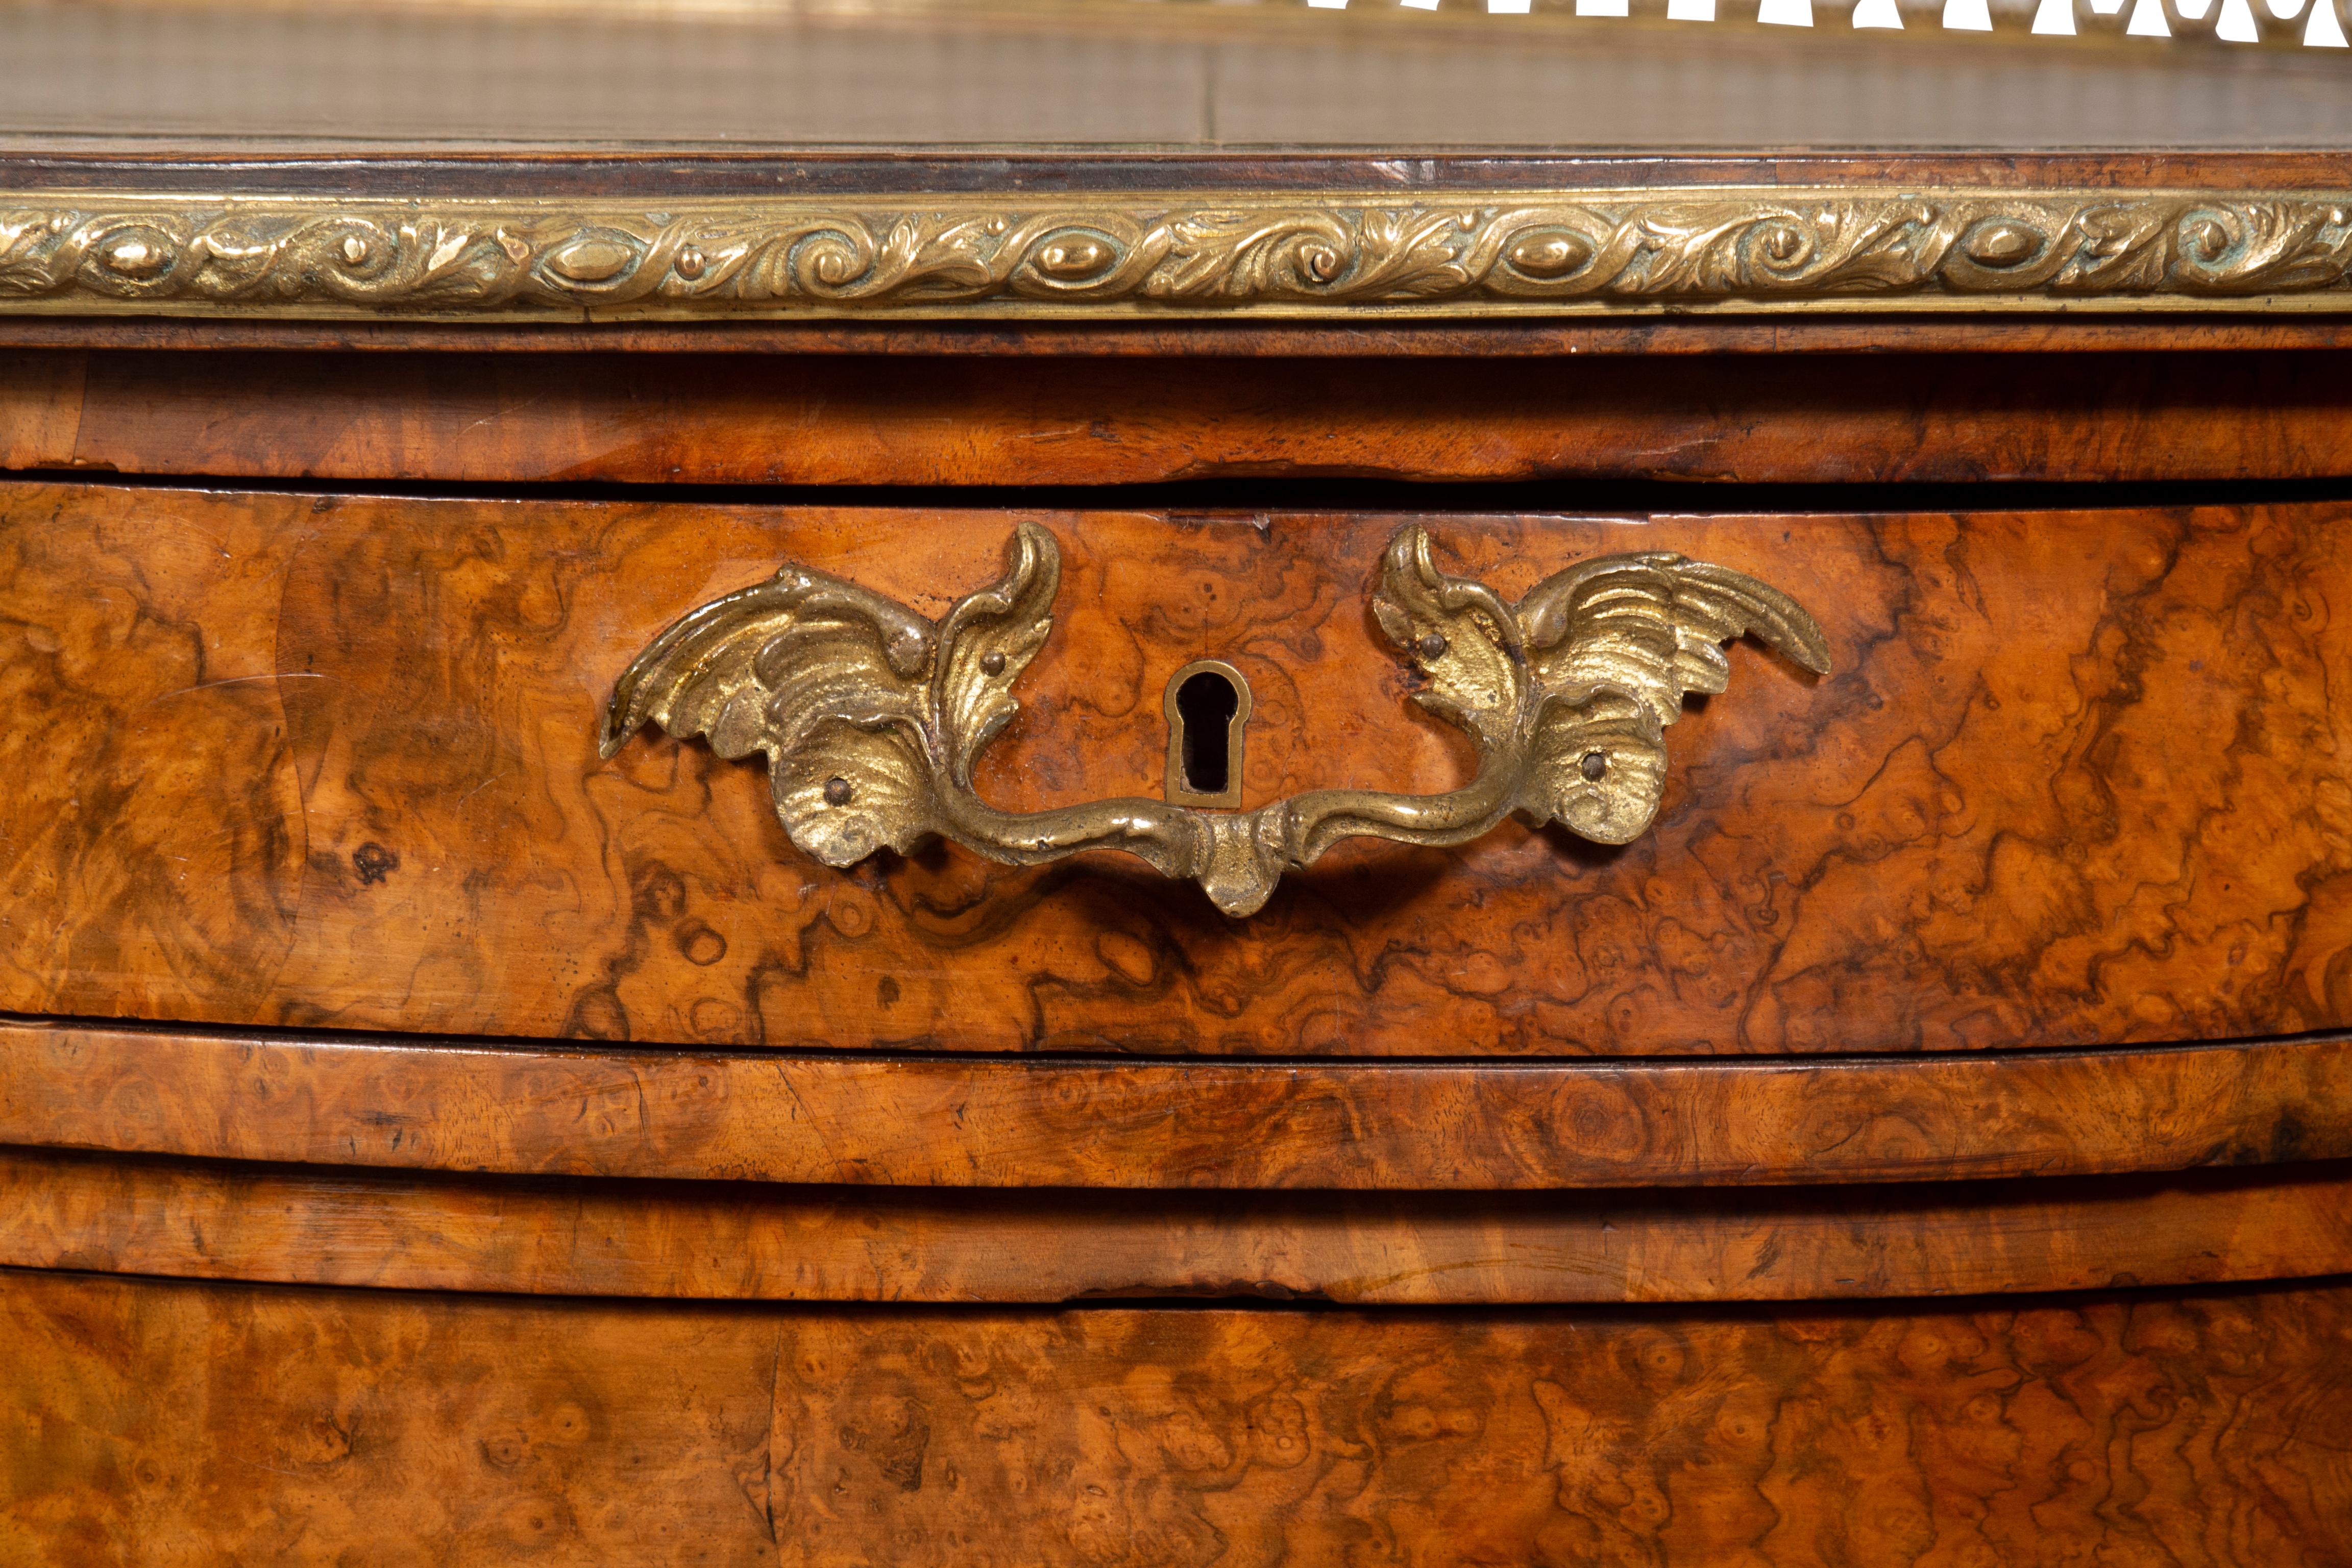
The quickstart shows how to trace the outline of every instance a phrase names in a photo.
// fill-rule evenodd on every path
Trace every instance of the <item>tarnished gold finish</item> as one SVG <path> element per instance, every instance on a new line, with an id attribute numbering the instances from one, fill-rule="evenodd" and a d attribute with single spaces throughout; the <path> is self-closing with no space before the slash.
<path id="1" fill-rule="evenodd" d="M 601 751 L 608 758 L 649 721 L 680 739 L 702 735 L 723 758 L 766 755 L 776 811 L 793 844 L 830 866 L 847 867 L 885 846 L 903 852 L 941 835 L 1001 863 L 1036 865 L 1087 849 L 1122 849 L 1171 876 L 1197 879 L 1222 910 L 1241 917 L 1261 909 L 1281 876 L 1349 837 L 1370 836 L 1421 846 L 1454 846 L 1484 835 L 1513 812 L 1608 845 L 1626 843 L 1647 827 L 1660 803 L 1667 760 L 1662 731 L 1680 716 L 1685 693 L 1724 691 L 1730 669 L 1720 645 L 1747 633 L 1817 675 L 1830 669 L 1828 645 L 1812 619 L 1786 595 L 1738 572 L 1660 552 L 1598 557 L 1549 576 L 1514 605 L 1477 582 L 1440 573 L 1423 529 L 1406 526 L 1385 551 L 1373 607 L 1380 627 L 1429 683 L 1414 699 L 1472 736 L 1480 760 L 1476 777 L 1451 793 L 1420 795 L 1343 789 L 1308 792 L 1244 813 L 1208 812 L 1142 798 L 1114 799 L 1031 813 L 1004 813 L 980 800 L 971 784 L 974 759 L 1018 710 L 1010 688 L 1048 637 L 1059 574 L 1058 547 L 1045 529 L 1024 522 L 1008 545 L 1005 575 L 957 603 L 935 624 L 846 580 L 795 567 L 692 611 L 649 645 L 624 673 L 606 711 Z"/>
<path id="2" fill-rule="evenodd" d="M 635 206 L 540 198 L 349 201 L 323 197 L 0 194 L 0 309 L 319 315 L 625 314 L 690 317 L 889 311 L 969 315 L 1391 311 L 1427 314 L 1635 312 L 1696 308 L 2025 309 L 2244 304 L 2352 309 L 2352 195 L 2333 194 L 1713 188 L 1369 197 L 1363 194 L 1276 195 L 1244 190 L 1081 196 L 758 197 Z"/>

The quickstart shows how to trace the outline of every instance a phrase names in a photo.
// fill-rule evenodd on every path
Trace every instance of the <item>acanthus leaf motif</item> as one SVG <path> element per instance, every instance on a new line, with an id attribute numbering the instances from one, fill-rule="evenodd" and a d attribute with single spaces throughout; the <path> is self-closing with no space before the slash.
<path id="1" fill-rule="evenodd" d="M 1748 633 L 1816 677 L 1830 671 L 1828 644 L 1812 618 L 1788 595 L 1742 573 L 1666 552 L 1601 557 L 1558 573 L 1531 590 L 1517 607 L 1539 689 L 1537 740 L 1521 806 L 1536 821 L 1551 819 L 1598 843 L 1627 843 L 1648 826 L 1662 799 L 1666 766 L 1664 730 L 1681 718 L 1685 694 L 1726 691 L 1731 671 L 1722 646 Z"/>
<path id="2" fill-rule="evenodd" d="M 940 624 L 931 722 L 943 749 L 942 759 L 961 785 L 969 785 L 976 755 L 1016 715 L 1019 706 L 1010 689 L 1045 642 L 1052 627 L 1052 608 L 1059 584 L 1059 550 L 1049 531 L 1024 521 L 1007 544 L 1005 574 L 997 583 L 959 600 Z"/>
<path id="3" fill-rule="evenodd" d="M 1506 743 L 1524 700 L 1528 674 L 1519 626 L 1510 609 L 1484 584 L 1443 574 L 1433 563 L 1430 535 L 1420 525 L 1406 525 L 1388 545 L 1373 609 L 1381 629 L 1406 657 L 1427 673 L 1430 684 L 1414 700 L 1473 734 L 1485 748 Z"/>
<path id="4" fill-rule="evenodd" d="M 1248 310 L 1656 310 L 1695 301 L 1766 310 L 1836 298 L 1993 309 L 2134 305 L 2156 296 L 2184 305 L 2263 293 L 2326 301 L 2352 290 L 2352 195 L 2341 191 L 1883 188 L 1853 186 L 1460 191 L 1373 202 L 1345 193 L 1131 191 L 1047 199 L 1032 193 L 925 197 L 772 195 L 669 202 L 659 215 L 628 204 L 541 195 L 375 199 L 331 192 L 192 196 L 154 190 L 0 193 L 0 302 L 79 308 L 261 310 L 297 316 L 374 311 L 773 312 L 947 308 L 975 313 L 1120 305 L 1200 314 Z"/>
<path id="5" fill-rule="evenodd" d="M 633 662 L 615 689 L 600 748 L 608 758 L 643 724 L 653 721 L 677 739 L 703 736 L 723 759 L 765 754 L 775 810 L 793 845 L 830 866 L 849 866 L 885 846 L 905 851 L 937 831 L 941 814 L 927 741 L 928 680 L 937 644 L 932 627 L 904 606 L 843 579 L 787 565 L 770 580 L 712 601 L 671 626 Z"/>

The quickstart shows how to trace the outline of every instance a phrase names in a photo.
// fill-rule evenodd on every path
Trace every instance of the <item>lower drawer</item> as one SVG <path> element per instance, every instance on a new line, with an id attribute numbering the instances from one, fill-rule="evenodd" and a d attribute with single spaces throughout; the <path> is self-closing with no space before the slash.
<path id="1" fill-rule="evenodd" d="M 2352 1560 L 2352 1287 L 2288 1288 L 1913 1306 L 1381 1313 L 1271 1309 L 999 1310 L 664 1306 L 178 1283 L 0 1272 L 0 1559 L 11 1563 L 771 1563 L 948 1568 L 1321 1563 L 1765 1565 L 2080 1563 L 2318 1565 Z"/>

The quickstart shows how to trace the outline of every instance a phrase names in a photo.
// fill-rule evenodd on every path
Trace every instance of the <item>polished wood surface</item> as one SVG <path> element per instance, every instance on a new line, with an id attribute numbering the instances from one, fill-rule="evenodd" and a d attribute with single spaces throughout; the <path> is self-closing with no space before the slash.
<path id="1" fill-rule="evenodd" d="M 2327 1568 L 2352 1538 L 2352 1401 L 2345 1397 L 2352 1293 L 2339 1288 L 2053 1298 L 2040 1304 L 1462 1314 L 1134 1310 L 911 1313 L 523 1301 L 172 1283 L 11 1272 L 0 1278 L 0 1542 L 10 1561 L 52 1568 L 220 1562 L 458 1565 L 517 1563 L 1037 1565 L 1404 1563 L 1789 1568 L 2112 1561 Z"/>
<path id="2" fill-rule="evenodd" d="M 848 485 L 1096 485 L 1219 479 L 1562 479 L 1776 482 L 2168 481 L 2321 479 L 2352 472 L 2352 393 L 2334 356 L 2321 353 L 2074 353 L 2042 330 L 2042 351 L 2021 354 L 1643 356 L 1520 358 L 1041 358 L 1011 372 L 987 357 L 441 353 L 409 354 L 0 352 L 0 468 L 312 479 Z"/>
<path id="3" fill-rule="evenodd" d="M 1617 852 L 1512 824 L 1460 850 L 1345 845 L 1244 923 L 1115 857 L 1019 872 L 943 848 L 835 873 L 789 848 L 758 769 L 649 734 L 598 763 L 599 710 L 630 654 L 681 611 L 793 560 L 853 577 L 928 613 L 994 574 L 1009 513 L 419 500 L 17 485 L 0 493 L 10 795 L 0 809 L 10 921 L 0 929 L 0 1004 L 16 1012 L 736 1045 L 1337 1054 L 1737 1054 L 2105 1044 L 2303 1032 L 2352 1023 L 2352 790 L 2330 694 L 2345 679 L 2343 505 L 1953 515 L 1429 519 L 1448 563 L 1515 594 L 1573 559 L 1640 545 L 1717 560 L 1797 593 L 1825 626 L 1839 670 L 1818 683 L 1743 646 L 1729 690 L 1675 728 L 1665 805 L 1653 830 Z M 1228 657 L 1255 686 L 1246 801 L 1321 785 L 1447 788 L 1467 772 L 1461 736 L 1414 710 L 1366 614 L 1366 583 L 1398 514 L 1043 514 L 1066 551 L 1056 631 L 1019 689 L 1028 710 L 980 768 L 981 793 L 1008 807 L 1156 792 L 1165 752 L 1157 694 L 1174 668 L 1202 654 Z"/>
<path id="4" fill-rule="evenodd" d="M 2342 1163 L 2169 1176 L 1610 1194 L 1179 1194 L 953 1192 L 429 1176 L 0 1150 L 0 1265 L 165 1276 L 416 1289 L 765 1300 L 998 1303 L 1158 1296 L 1317 1300 L 1361 1305 L 1689 1302 L 1941 1296 L 2258 1280 L 2352 1272 L 2352 1173 Z"/>
<path id="5" fill-rule="evenodd" d="M 774 1563 L 777 1549 L 766 1501 L 777 1325 L 687 1309 L 535 1306 L 394 1294 L 256 1291 L 9 1272 L 0 1281 L 0 1560 L 43 1568 L 178 1568 L 188 1563 L 347 1564 L 353 1568 L 495 1568 L 531 1561 L 572 1564 Z"/>
<path id="6" fill-rule="evenodd" d="M 1592 1061 L 1496 1064 L 1126 1061 L 568 1048 L 45 1023 L 0 1020 L 0 1142 L 276 1163 L 553 1175 L 932 1187 L 1450 1191 L 1869 1182 L 2143 1172 L 2352 1157 L 2352 1039 L 2331 1037 L 2243 1045 L 1821 1060 Z"/>

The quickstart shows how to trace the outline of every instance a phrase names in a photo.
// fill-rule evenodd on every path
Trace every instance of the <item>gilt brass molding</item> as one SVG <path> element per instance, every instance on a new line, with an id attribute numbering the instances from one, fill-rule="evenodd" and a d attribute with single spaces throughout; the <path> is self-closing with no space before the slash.
<path id="1" fill-rule="evenodd" d="M 525 197 L 369 200 L 301 196 L 0 193 L 0 310 L 318 317 L 390 315 L 433 318 L 724 318 L 845 313 L 961 316 L 1322 314 L 1482 315 L 1801 310 L 2352 309 L 2352 194 L 2176 191 L 1665 187 L 1630 191 L 1290 195 L 1237 188 L 1172 195 L 813 197 L 776 196 L 640 205 Z"/>
<path id="2" fill-rule="evenodd" d="M 1470 735 L 1480 763 L 1471 782 L 1438 795 L 1318 789 L 1244 811 L 1207 811 L 1135 796 L 1018 814 L 989 806 L 972 786 L 975 759 L 1019 710 L 1010 689 L 1048 637 L 1059 577 L 1059 547 L 1045 528 L 1023 522 L 1008 543 L 1003 577 L 958 601 L 935 623 L 850 581 L 796 567 L 692 610 L 642 651 L 621 678 L 605 712 L 600 752 L 609 759 L 648 721 L 680 739 L 703 736 L 721 758 L 766 757 L 774 807 L 793 844 L 831 867 L 848 867 L 886 847 L 903 852 L 941 836 L 1001 863 L 1034 866 L 1088 849 L 1120 849 L 1169 876 L 1195 879 L 1227 915 L 1247 916 L 1264 906 L 1282 875 L 1351 836 L 1443 847 L 1481 837 L 1513 813 L 1606 844 L 1626 844 L 1648 827 L 1661 801 L 1667 762 L 1663 731 L 1681 716 L 1684 694 L 1727 689 L 1726 642 L 1750 634 L 1804 669 L 1826 675 L 1831 654 L 1817 624 L 1787 595 L 1737 571 L 1659 552 L 1600 556 L 1551 574 L 1514 605 L 1478 582 L 1439 571 L 1425 530 L 1405 526 L 1384 551 L 1372 607 L 1381 629 L 1427 683 L 1413 700 Z"/>

